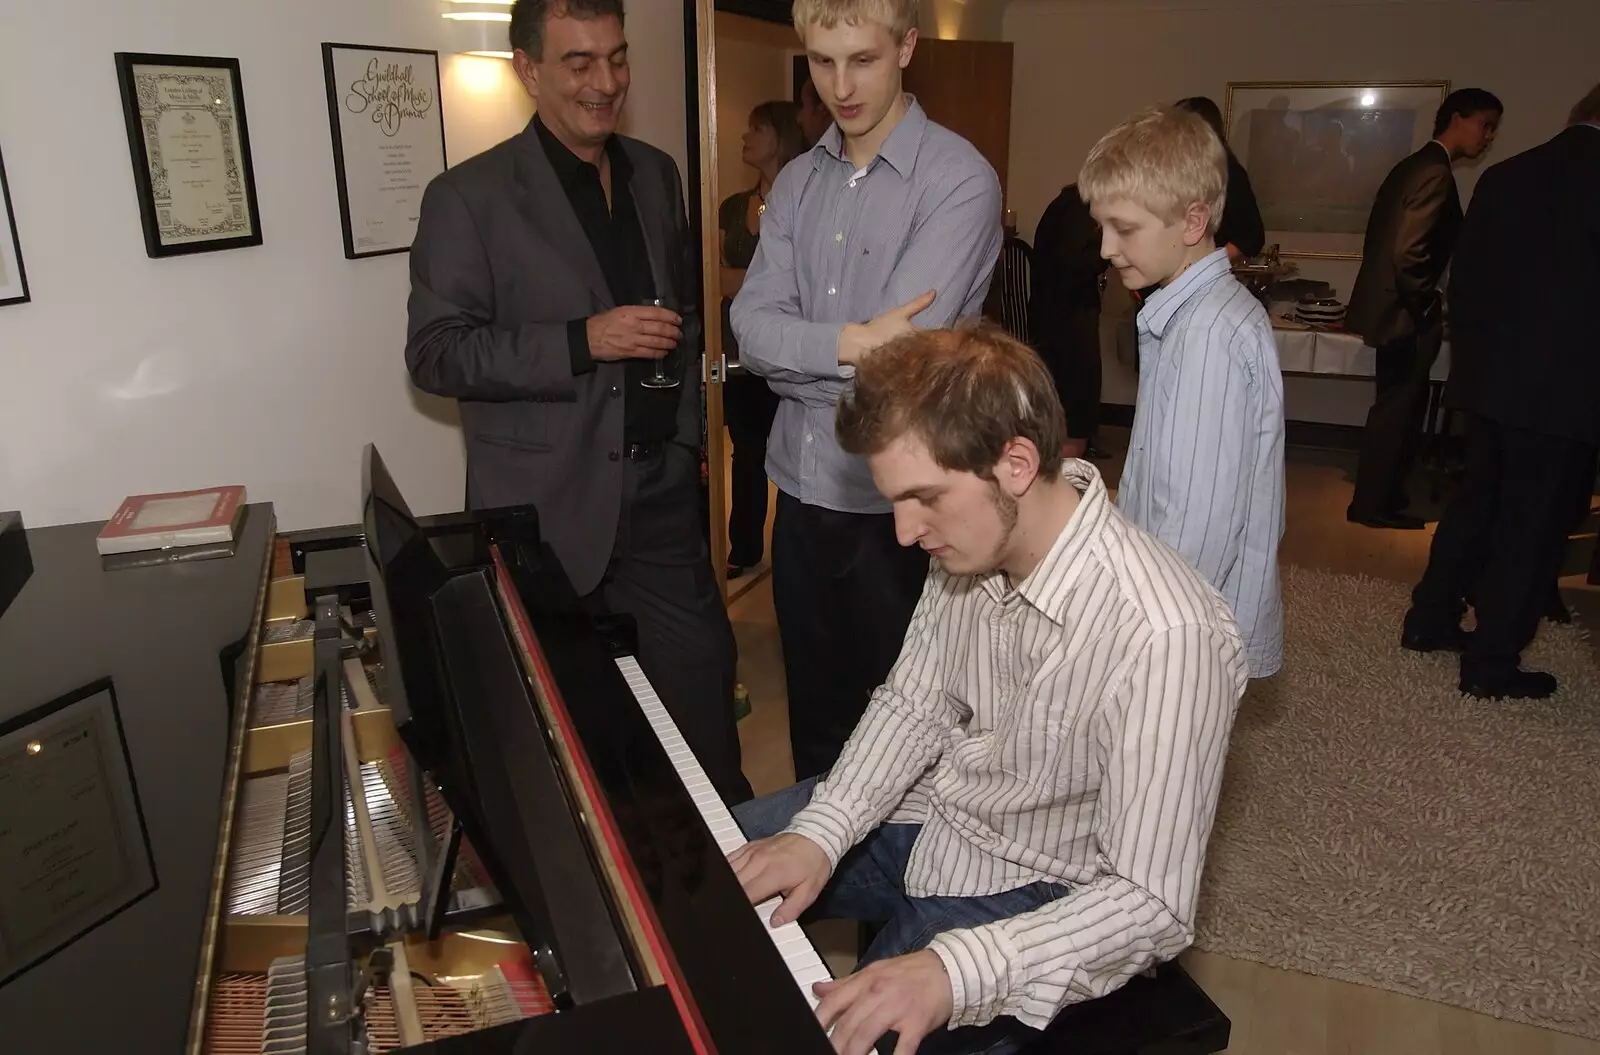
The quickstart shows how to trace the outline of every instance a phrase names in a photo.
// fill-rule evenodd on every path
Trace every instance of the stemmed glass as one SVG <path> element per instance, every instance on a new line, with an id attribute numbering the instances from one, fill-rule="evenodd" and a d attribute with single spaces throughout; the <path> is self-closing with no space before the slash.
<path id="1" fill-rule="evenodd" d="M 681 383 L 679 379 L 667 376 L 665 369 L 666 358 L 670 353 L 654 360 L 654 371 L 652 375 L 641 379 L 640 384 L 644 387 L 655 389 L 669 389 L 679 387 Z M 662 307 L 667 307 L 666 301 L 659 297 L 646 300 L 642 302 L 645 306 Z"/>

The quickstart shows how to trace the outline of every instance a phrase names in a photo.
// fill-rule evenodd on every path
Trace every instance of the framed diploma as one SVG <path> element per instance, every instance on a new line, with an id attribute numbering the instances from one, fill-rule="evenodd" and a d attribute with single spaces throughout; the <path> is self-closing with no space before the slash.
<path id="1" fill-rule="evenodd" d="M 0 217 L 5 222 L 0 229 L 0 306 L 18 303 L 27 302 L 30 298 L 9 190 L 4 169 L 3 155 L 0 156 Z"/>
<path id="2" fill-rule="evenodd" d="M 434 51 L 326 43 L 322 46 L 333 150 L 346 257 L 352 259 L 408 251 L 414 238 L 424 191 L 431 180 L 446 168 L 438 53 Z"/>
<path id="3" fill-rule="evenodd" d="M 115 56 L 147 254 L 158 257 L 259 245 L 262 241 L 239 66 L 237 59 L 121 53 Z"/>
<path id="4" fill-rule="evenodd" d="M 7 983 L 156 890 L 157 877 L 111 681 L 102 679 L 0 725 L 0 985 Z"/>

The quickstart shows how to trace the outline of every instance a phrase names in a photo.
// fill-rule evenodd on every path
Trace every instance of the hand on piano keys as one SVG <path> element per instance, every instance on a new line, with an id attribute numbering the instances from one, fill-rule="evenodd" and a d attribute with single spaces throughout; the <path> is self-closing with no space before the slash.
<path id="1" fill-rule="evenodd" d="M 816 1011 L 823 1028 L 828 1029 L 836 1052 L 840 1055 L 868 1055 L 885 1032 L 893 1030 L 899 1036 L 893 1055 L 913 1055 L 924 1037 L 945 1026 L 953 1012 L 953 992 L 941 958 L 931 950 L 925 949 L 912 953 L 874 962 L 843 980 L 819 982 L 815 988 L 821 999 Z"/>
<path id="2" fill-rule="evenodd" d="M 799 834 L 785 833 L 745 844 L 728 857 L 745 893 L 754 905 L 780 895 L 783 899 L 771 916 L 772 925 L 777 926 L 794 921 L 813 903 L 829 879 L 831 867 L 824 851 L 811 840 Z"/>

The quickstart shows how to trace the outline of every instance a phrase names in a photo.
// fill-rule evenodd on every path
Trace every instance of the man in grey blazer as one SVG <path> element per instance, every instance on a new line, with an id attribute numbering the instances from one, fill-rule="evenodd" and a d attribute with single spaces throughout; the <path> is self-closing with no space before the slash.
<path id="1" fill-rule="evenodd" d="M 615 132 L 630 80 L 621 0 L 516 0 L 510 26 L 514 68 L 539 111 L 521 134 L 437 176 L 426 190 L 411 260 L 407 365 L 418 388 L 458 400 L 466 447 L 468 508 L 532 504 L 539 510 L 542 531 L 587 607 L 634 616 L 639 628 L 639 662 L 718 791 L 731 804 L 751 797 L 742 773 L 733 698 L 735 646 L 701 526 L 699 480 L 701 428 L 698 367 L 701 327 L 681 178 L 668 154 Z M 659 360 L 677 387 L 649 387 Z"/>
<path id="2" fill-rule="evenodd" d="M 1347 520 L 1370 527 L 1414 530 L 1423 528 L 1424 520 L 1406 513 L 1406 484 L 1421 435 L 1430 372 L 1442 346 L 1443 332 L 1441 279 L 1448 265 L 1463 216 L 1452 167 L 1457 160 L 1478 158 L 1491 146 L 1504 109 L 1497 97 L 1482 89 L 1467 88 L 1450 93 L 1437 111 L 1433 138 L 1394 167 L 1379 188 L 1367 223 L 1361 266 L 1348 303 L 1346 327 L 1376 349 L 1376 398 L 1366 420 L 1353 497 L 1347 511 Z"/>

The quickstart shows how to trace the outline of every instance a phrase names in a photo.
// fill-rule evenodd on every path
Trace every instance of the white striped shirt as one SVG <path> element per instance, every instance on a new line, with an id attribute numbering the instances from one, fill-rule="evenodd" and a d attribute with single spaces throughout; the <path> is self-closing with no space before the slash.
<path id="1" fill-rule="evenodd" d="M 1285 523 L 1284 415 L 1282 377 L 1270 321 L 1264 308 L 1232 275 L 1226 251 L 1220 248 L 1195 264 L 1148 300 L 1138 314 L 1140 376 L 1130 447 L 1118 489 L 1117 505 L 1132 521 L 1180 551 L 1223 595 L 1231 606 L 1245 642 L 1252 677 L 1269 677 L 1282 666 L 1283 616 L 1277 552 Z"/>
<path id="2" fill-rule="evenodd" d="M 881 822 L 922 823 L 904 878 L 910 896 L 983 896 L 1044 880 L 1070 884 L 1070 894 L 1020 916 L 939 934 L 930 945 L 946 966 L 955 999 L 951 1026 L 981 1024 L 1005 1013 L 1040 1029 L 1066 1004 L 1104 995 L 1155 962 L 1172 958 L 1192 941 L 1196 898 L 1232 721 L 1247 678 L 1241 639 L 1225 601 L 1180 555 L 1128 522 L 1113 506 L 1096 469 L 1086 461 L 1068 461 L 1062 473 L 1084 496 L 1066 527 L 1036 569 L 1013 590 L 1003 575 L 952 577 L 933 564 L 900 656 L 829 774 L 788 828 L 818 842 L 833 863 Z"/>

